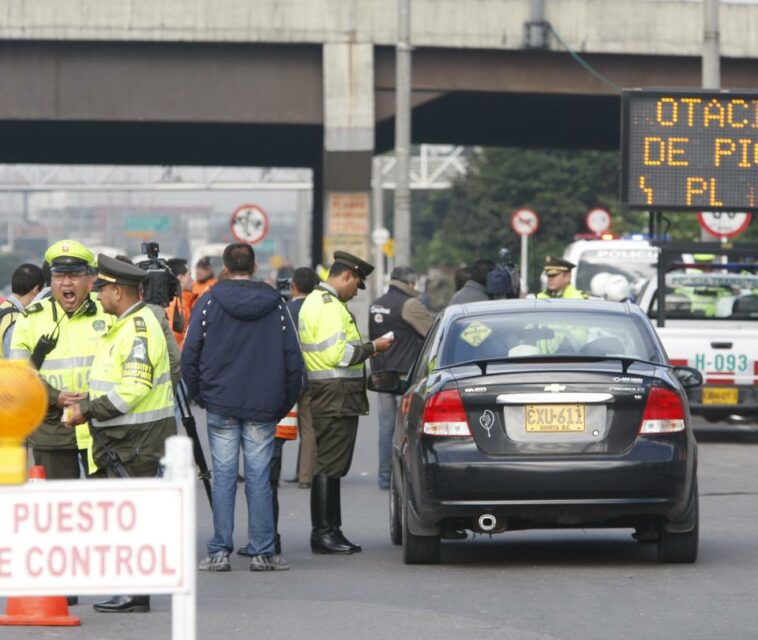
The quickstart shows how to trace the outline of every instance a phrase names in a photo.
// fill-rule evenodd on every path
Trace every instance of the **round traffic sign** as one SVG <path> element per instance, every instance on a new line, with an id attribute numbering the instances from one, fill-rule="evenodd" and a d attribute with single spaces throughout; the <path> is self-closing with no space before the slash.
<path id="1" fill-rule="evenodd" d="M 749 225 L 752 219 L 752 213 L 736 212 L 709 212 L 706 211 L 698 213 L 698 220 L 701 227 L 713 236 L 731 238 L 736 236 L 743 232 Z"/>
<path id="2" fill-rule="evenodd" d="M 598 236 L 610 228 L 612 219 L 610 213 L 607 209 L 600 207 L 596 207 L 587 212 L 585 220 L 587 228 Z"/>
<path id="3" fill-rule="evenodd" d="M 534 211 L 530 209 L 520 209 L 513 212 L 511 216 L 511 226 L 514 232 L 520 236 L 531 236 L 538 230 L 540 222 L 539 215 Z"/>
<path id="4" fill-rule="evenodd" d="M 383 227 L 375 228 L 371 233 L 371 239 L 373 244 L 377 247 L 383 247 L 387 243 L 391 236 L 389 230 Z"/>
<path id="5" fill-rule="evenodd" d="M 257 205 L 251 204 L 247 204 L 239 207 L 234 211 L 231 217 L 230 226 L 231 232 L 235 239 L 241 242 L 245 242 L 251 244 L 255 244 L 259 242 L 266 236 L 269 226 L 268 216 L 262 208 Z"/>

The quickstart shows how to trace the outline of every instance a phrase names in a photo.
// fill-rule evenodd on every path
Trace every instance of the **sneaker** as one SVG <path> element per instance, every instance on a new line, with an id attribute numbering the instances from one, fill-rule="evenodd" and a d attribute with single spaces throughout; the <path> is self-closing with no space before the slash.
<path id="1" fill-rule="evenodd" d="M 289 564 L 282 555 L 256 555 L 251 558 L 250 565 L 250 571 L 281 571 L 290 570 L 290 565 Z"/>
<path id="2" fill-rule="evenodd" d="M 209 555 L 199 563 L 198 570 L 203 571 L 212 571 L 217 572 L 230 571 L 231 569 L 229 557 L 229 553 L 225 551 L 220 551 Z"/>

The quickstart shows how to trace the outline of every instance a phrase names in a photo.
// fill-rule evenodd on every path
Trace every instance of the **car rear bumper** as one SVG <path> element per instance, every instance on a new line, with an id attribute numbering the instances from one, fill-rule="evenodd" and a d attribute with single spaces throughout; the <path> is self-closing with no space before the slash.
<path id="1" fill-rule="evenodd" d="M 482 454 L 471 441 L 439 447 L 432 444 L 423 448 L 423 458 L 412 472 L 411 497 L 415 512 L 420 521 L 432 524 L 451 518 L 473 518 L 487 512 L 511 520 L 518 526 L 625 526 L 641 516 L 657 516 L 673 522 L 686 513 L 694 475 L 694 446 L 689 444 L 685 433 L 662 437 L 638 439 L 635 445 L 622 456 L 594 455 L 578 457 L 495 457 Z"/>
<path id="2" fill-rule="evenodd" d="M 740 385 L 736 384 L 714 385 L 705 384 L 701 387 L 686 390 L 691 414 L 704 416 L 715 420 L 732 416 L 743 416 L 747 418 L 758 418 L 758 385 Z M 736 389 L 738 399 L 736 403 L 726 404 L 705 403 L 703 400 L 706 390 L 711 388 L 723 389 L 727 388 Z"/>

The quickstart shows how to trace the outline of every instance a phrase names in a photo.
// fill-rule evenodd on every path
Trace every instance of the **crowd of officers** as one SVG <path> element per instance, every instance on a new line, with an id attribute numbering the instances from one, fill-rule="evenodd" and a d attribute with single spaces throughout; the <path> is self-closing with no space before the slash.
<path id="1" fill-rule="evenodd" d="M 214 297 L 205 295 L 203 314 L 193 313 L 197 301 L 217 283 L 207 257 L 195 265 L 197 278 L 193 281 L 185 260 L 175 259 L 167 263 L 182 288 L 166 309 L 143 302 L 140 287 L 147 274 L 124 257 L 97 256 L 75 240 L 61 240 L 47 249 L 44 268 L 24 263 L 13 273 L 11 297 L 0 305 L 0 330 L 5 358 L 29 359 L 39 371 L 48 392 L 49 406 L 43 422 L 27 439 L 35 463 L 44 466 L 48 479 L 79 479 L 82 468 L 86 477 L 156 477 L 166 438 L 176 432 L 174 391 L 181 377 L 180 348 L 188 332 L 206 337 L 205 314 Z M 305 446 L 300 452 L 299 479 L 301 487 L 311 489 L 311 548 L 315 553 L 352 554 L 362 549 L 342 534 L 340 479 L 349 473 L 360 416 L 368 413 L 365 362 L 373 358 L 372 371 L 392 370 L 407 374 L 435 317 L 424 305 L 417 289 L 417 276 L 410 267 L 398 266 L 391 273 L 389 287 L 370 307 L 369 341 L 363 341 L 347 302 L 362 289 L 374 266 L 350 253 L 337 251 L 324 283 L 313 274 L 309 291 L 294 290 L 297 299 L 295 325 L 305 374 L 299 399 L 300 424 Z M 379 487 L 387 490 L 390 481 L 391 441 L 397 407 L 397 397 L 379 393 Z M 549 255 L 544 267 L 548 287 L 536 297 L 587 298 L 569 282 L 573 263 Z M 460 275 L 460 286 L 451 304 L 491 299 L 486 291 L 487 275 L 496 264 L 481 259 Z M 100 612 L 149 611 L 149 596 L 117 596 L 94 606 Z M 206 570 L 228 570 L 229 542 L 204 560 Z M 293 408 L 288 406 L 281 414 L 277 442 L 294 437 L 294 424 L 286 424 Z M 282 441 L 269 453 L 274 491 L 280 475 Z M 194 383 L 189 397 L 204 406 L 201 388 Z M 238 553 L 251 556 L 252 540 Z M 214 563 L 214 553 L 225 554 L 226 562 Z M 289 568 L 284 561 L 264 568 Z M 276 555 L 282 552 L 277 533 Z"/>

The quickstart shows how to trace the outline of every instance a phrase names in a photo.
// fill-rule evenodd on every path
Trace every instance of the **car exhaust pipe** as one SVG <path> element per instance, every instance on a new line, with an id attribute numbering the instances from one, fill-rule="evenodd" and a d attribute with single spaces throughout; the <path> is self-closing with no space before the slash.
<path id="1" fill-rule="evenodd" d="M 478 526 L 481 531 L 486 532 L 490 532 L 494 530 L 497 526 L 498 522 L 496 516 L 490 513 L 481 515 L 478 519 Z"/>

